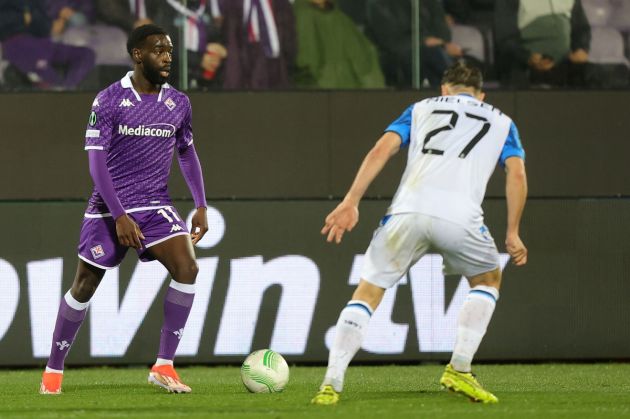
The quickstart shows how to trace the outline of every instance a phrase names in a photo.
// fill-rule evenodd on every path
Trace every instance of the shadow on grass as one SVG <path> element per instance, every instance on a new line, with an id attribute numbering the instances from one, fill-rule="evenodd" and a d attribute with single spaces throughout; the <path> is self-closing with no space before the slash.
<path id="1" fill-rule="evenodd" d="M 147 413 L 155 411 L 156 413 L 164 412 L 164 407 L 149 408 L 145 406 L 131 407 L 124 407 L 108 406 L 98 407 L 82 406 L 78 407 L 74 406 L 56 406 L 53 410 L 46 408 L 20 408 L 0 409 L 0 413 L 4 414 L 33 413 L 43 413 L 53 414 L 59 412 L 88 412 L 96 414 L 101 413 L 132 412 L 141 412 L 144 417 Z M 190 412 L 193 413 L 210 411 L 208 408 L 203 406 L 195 407 L 186 406 L 186 412 Z M 177 410 L 171 413 L 178 413 Z"/>
<path id="2" fill-rule="evenodd" d="M 63 387 L 63 394 L 77 394 L 84 391 L 88 391 L 90 392 L 94 391 L 117 390 L 151 390 L 154 388 L 146 384 L 141 384 L 131 383 L 121 384 L 99 383 L 94 383 L 92 384 L 68 385 Z"/>
<path id="3" fill-rule="evenodd" d="M 403 390 L 399 391 L 385 391 L 363 392 L 357 392 L 355 397 L 346 399 L 355 401 L 364 399 L 365 400 L 374 400 L 387 399 L 391 400 L 402 399 L 426 399 L 438 397 L 443 397 L 446 393 L 441 390 Z"/>

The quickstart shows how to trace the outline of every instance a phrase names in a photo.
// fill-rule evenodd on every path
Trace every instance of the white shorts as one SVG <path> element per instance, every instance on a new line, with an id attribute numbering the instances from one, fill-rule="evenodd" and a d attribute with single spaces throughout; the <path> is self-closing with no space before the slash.
<path id="1" fill-rule="evenodd" d="M 361 278 L 381 288 L 389 288 L 396 284 L 420 258 L 430 251 L 441 254 L 444 259 L 444 274 L 459 274 L 470 277 L 494 270 L 500 267 L 498 250 L 490 233 L 485 225 L 467 228 L 443 219 L 417 213 L 404 213 L 385 217 L 376 231 L 366 253 L 362 270 Z"/>

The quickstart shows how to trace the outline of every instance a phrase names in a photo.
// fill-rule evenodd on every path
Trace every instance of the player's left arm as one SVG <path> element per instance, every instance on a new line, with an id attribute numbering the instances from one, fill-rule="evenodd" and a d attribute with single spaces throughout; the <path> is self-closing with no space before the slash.
<path id="1" fill-rule="evenodd" d="M 528 192 L 527 179 L 525 167 L 525 153 L 521 144 L 519 134 L 516 126 L 512 123 L 509 133 L 500 158 L 500 164 L 505 167 L 506 175 L 507 226 L 506 233 L 506 249 L 510 255 L 514 264 L 518 266 L 526 265 L 527 261 L 528 251 L 520 237 L 520 223 Z"/>
<path id="2" fill-rule="evenodd" d="M 527 263 L 527 249 L 520 237 L 519 227 L 527 196 L 527 180 L 524 162 L 521 158 L 515 157 L 509 157 L 506 162 L 506 190 L 507 214 L 506 249 L 512 258 L 513 263 L 519 267 Z"/>
<path id="3" fill-rule="evenodd" d="M 192 218 L 191 236 L 194 245 L 205 235 L 208 230 L 207 214 L 207 207 L 203 177 L 201 165 L 193 143 L 192 122 L 192 114 L 190 104 L 188 101 L 188 111 L 180 128 L 177 133 L 178 162 L 182 173 L 195 202 L 196 211 Z"/>

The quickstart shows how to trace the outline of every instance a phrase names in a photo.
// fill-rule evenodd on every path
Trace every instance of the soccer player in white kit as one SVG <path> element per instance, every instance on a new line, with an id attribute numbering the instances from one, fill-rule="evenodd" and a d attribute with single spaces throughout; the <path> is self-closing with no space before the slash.
<path id="1" fill-rule="evenodd" d="M 348 365 L 360 347 L 373 311 L 378 307 L 386 289 L 397 283 L 419 259 L 431 249 L 443 256 L 445 273 L 463 275 L 468 279 L 471 289 L 459 313 L 454 351 L 440 381 L 443 387 L 462 394 L 476 402 L 495 403 L 499 400 L 478 383 L 471 371 L 471 363 L 485 333 L 499 296 L 501 273 L 498 250 L 483 220 L 481 205 L 488 181 L 498 162 L 506 171 L 507 223 L 506 248 L 516 266 L 523 266 L 527 261 L 527 250 L 519 236 L 519 225 L 527 194 L 527 185 L 523 150 L 516 127 L 510 118 L 494 107 L 483 102 L 482 75 L 478 69 L 461 62 L 455 64 L 444 73 L 440 96 L 426 99 L 409 107 L 385 132 L 365 158 L 346 197 L 326 218 L 322 232 L 329 242 L 340 243 L 345 232 L 353 229 L 359 218 L 358 205 L 367 188 L 392 156 L 402 148 L 408 148 L 408 161 L 397 192 L 367 251 L 360 282 L 351 299 L 340 314 L 324 380 L 312 403 L 326 405 L 338 403 Z"/>

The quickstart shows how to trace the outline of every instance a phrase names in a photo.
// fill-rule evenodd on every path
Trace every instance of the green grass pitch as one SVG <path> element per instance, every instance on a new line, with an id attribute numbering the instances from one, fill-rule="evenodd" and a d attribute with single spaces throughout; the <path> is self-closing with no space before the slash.
<path id="1" fill-rule="evenodd" d="M 165 418 L 170 417 L 197 418 L 384 418 L 613 418 L 630 417 L 630 364 L 542 364 L 538 365 L 480 365 L 475 368 L 481 382 L 500 398 L 498 405 L 482 405 L 471 403 L 464 398 L 441 390 L 438 381 L 443 367 L 436 365 L 406 366 L 359 366 L 350 368 L 340 403 L 336 406 L 315 406 L 309 404 L 325 371 L 323 367 L 291 367 L 291 378 L 286 391 L 278 394 L 249 394 L 240 381 L 239 369 L 235 367 L 192 367 L 178 369 L 182 379 L 193 388 L 193 393 L 186 395 L 167 394 L 146 383 L 148 368 L 109 368 L 67 369 L 62 396 L 42 396 L 37 393 L 41 370 L 0 370 L 3 386 L 0 392 L 0 418 L 15 417 L 59 418 L 96 417 Z"/>

